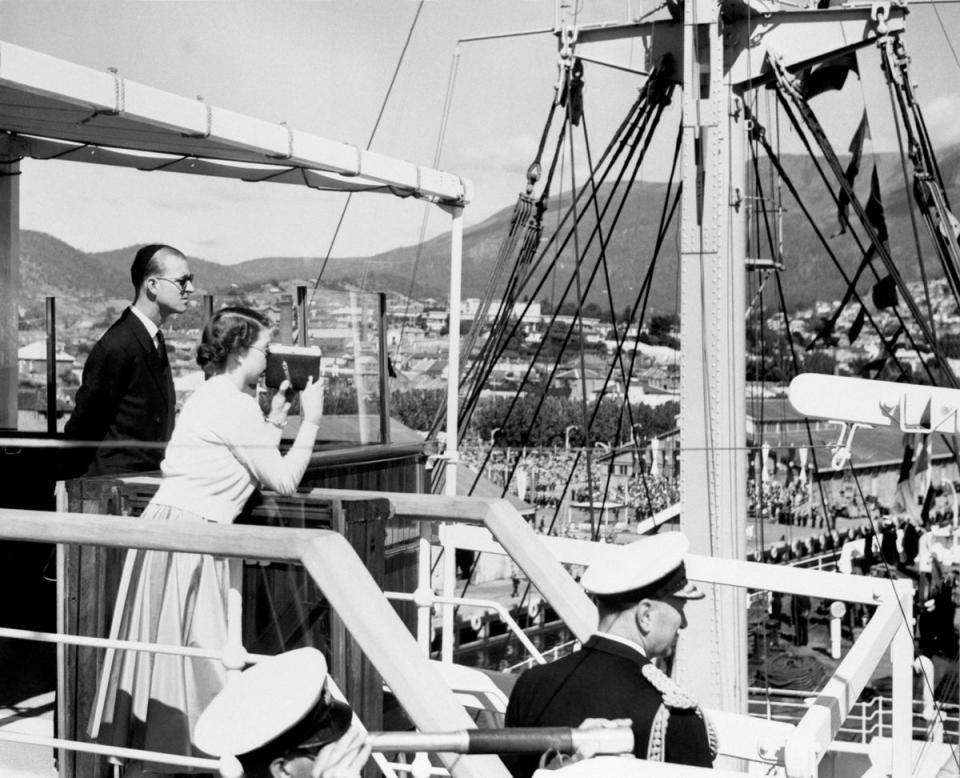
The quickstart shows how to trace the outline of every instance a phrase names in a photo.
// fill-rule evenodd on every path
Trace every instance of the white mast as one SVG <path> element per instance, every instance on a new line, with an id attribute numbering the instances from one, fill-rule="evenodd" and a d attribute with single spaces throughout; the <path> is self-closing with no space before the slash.
<path id="1" fill-rule="evenodd" d="M 680 429 L 681 528 L 690 540 L 692 553 L 736 559 L 745 559 L 746 494 L 744 269 L 745 233 L 744 135 L 742 113 L 724 77 L 724 46 L 719 22 L 720 4 L 715 0 L 687 0 L 683 9 L 682 171 L 680 283 L 681 314 Z M 682 684 L 695 691 L 702 704 L 733 712 L 746 712 L 746 610 L 744 590 L 710 585 L 704 604 L 691 610 L 684 640 L 680 640 L 677 674 Z"/>

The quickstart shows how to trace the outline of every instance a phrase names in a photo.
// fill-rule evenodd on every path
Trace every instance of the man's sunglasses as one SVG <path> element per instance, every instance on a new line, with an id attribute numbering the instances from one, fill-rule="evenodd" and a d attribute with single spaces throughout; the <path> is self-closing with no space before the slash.
<path id="1" fill-rule="evenodd" d="M 177 285 L 182 293 L 186 292 L 188 284 L 193 284 L 194 278 L 193 274 L 188 274 L 177 278 L 171 278 L 156 276 L 154 277 L 158 280 L 164 280 Z"/>

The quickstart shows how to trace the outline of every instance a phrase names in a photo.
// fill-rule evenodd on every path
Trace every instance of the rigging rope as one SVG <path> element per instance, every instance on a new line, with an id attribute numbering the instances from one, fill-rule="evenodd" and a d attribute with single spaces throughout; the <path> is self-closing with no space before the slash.
<path id="1" fill-rule="evenodd" d="M 586 453 L 587 485 L 587 504 L 592 536 L 598 530 L 594 520 L 591 429 L 587 422 L 587 382 L 584 350 L 585 342 L 583 324 L 583 305 L 586 292 L 581 286 L 580 270 L 586 256 L 580 252 L 578 221 L 575 198 L 571 205 L 572 210 L 574 253 L 575 258 L 574 277 L 576 288 L 576 310 L 575 321 L 578 326 L 579 343 L 580 395 L 580 407 Z M 567 124 L 569 143 L 571 190 L 577 192 L 573 129 L 574 118 L 572 109 L 573 99 L 567 102 L 568 120 Z M 572 74 L 568 72 L 568 92 L 573 93 Z M 597 234 L 601 233 L 601 225 L 598 220 L 596 227 Z"/>
<path id="2" fill-rule="evenodd" d="M 636 141 L 633 141 L 631 146 L 627 145 L 627 136 L 622 136 L 618 147 L 613 152 L 607 164 L 606 171 L 602 174 L 601 179 L 606 178 L 613 166 L 624 149 L 628 148 L 628 154 L 632 155 Z M 538 260 L 531 266 L 531 270 L 528 274 L 528 282 L 532 282 L 534 274 L 539 265 L 548 255 L 548 251 L 555 243 L 560 232 L 555 232 L 542 248 Z M 488 341 L 486 345 L 488 352 L 488 367 L 491 359 L 495 361 L 499 354 L 501 343 L 514 335 L 518 324 L 514 325 L 501 341 Z M 650 113 L 637 112 L 632 127 L 632 131 L 638 128 L 641 133 L 646 132 L 650 121 Z M 568 232 L 566 237 L 556 249 L 552 265 L 554 269 L 559 258 L 569 242 L 571 233 Z M 475 389 L 481 386 L 487 376 L 481 375 L 476 377 L 473 385 Z M 571 217 L 573 213 L 573 207 L 565 212 L 562 223 L 566 223 Z M 601 159 L 601 163 L 611 154 L 614 144 L 610 144 Z M 542 281 L 529 297 L 534 300 L 542 287 Z M 586 188 L 576 193 L 576 202 L 585 194 Z M 640 99 L 635 107 L 639 109 L 647 109 Z M 549 326 L 555 323 L 557 312 L 556 310 Z M 623 177 L 622 171 L 618 177 L 617 186 Z M 597 196 L 596 192 L 591 191 L 591 197 Z"/>
<path id="3" fill-rule="evenodd" d="M 653 274 L 659 253 L 680 202 L 681 188 L 680 184 L 668 210 L 669 190 L 661 221 L 661 228 L 652 255 L 651 261 L 637 297 L 632 307 L 630 321 L 635 320 L 638 309 L 642 310 L 640 320 L 644 317 L 652 284 Z M 570 483 L 579 461 L 579 450 L 557 503 L 556 509 L 550 523 L 550 530 L 553 529 L 558 518 L 560 507 L 569 489 Z M 671 174 L 671 185 L 673 175 L 679 155 L 681 135 L 678 131 L 678 141 L 674 159 L 674 164 Z M 640 340 L 640 328 L 638 323 L 637 333 L 635 339 L 632 359 L 634 360 Z M 644 487 L 649 499 L 649 489 L 646 483 L 646 473 L 642 472 Z M 600 406 L 596 406 L 594 412 L 598 412 Z"/>
<path id="4" fill-rule="evenodd" d="M 907 136 L 914 173 L 914 198 L 920 209 L 956 303 L 960 304 L 960 224 L 950 211 L 948 197 L 919 105 L 915 99 L 908 70 L 908 60 L 902 41 L 897 37 L 881 48 L 883 67 L 889 88 L 894 96 Z M 899 122 L 897 125 L 899 139 Z"/>
<path id="5" fill-rule="evenodd" d="M 926 271 L 923 249 L 921 245 L 915 210 L 917 206 L 916 198 L 907 198 L 913 240 L 923 284 L 924 296 L 930 323 L 931 333 L 936 337 L 934 314 Z M 903 131 L 901 127 L 902 116 L 897 113 L 898 103 L 893 84 L 888 78 L 888 93 L 890 100 L 899 153 L 900 166 L 903 178 L 904 192 L 909 191 L 909 179 L 906 166 L 906 155 L 903 142 Z M 936 342 L 934 346 L 939 350 L 939 346 Z"/>
<path id="6" fill-rule="evenodd" d="M 934 342 L 926 323 L 903 278 L 860 201 L 843 171 L 835 152 L 815 116 L 796 87 L 795 79 L 775 60 L 771 60 L 777 81 L 777 96 L 798 132 L 802 134 L 799 123 L 787 103 L 788 99 L 795 105 L 803 118 L 806 126 L 818 144 L 824 157 L 858 217 L 861 229 L 865 232 L 888 273 L 893 279 L 917 326 L 928 343 Z M 941 354 L 935 354 L 944 376 L 953 388 L 959 388 L 960 384 L 949 365 Z M 901 328 L 908 339 L 913 343 L 912 335 L 901 320 Z M 859 237 L 854 239 L 859 243 Z"/>
<path id="7" fill-rule="evenodd" d="M 394 86 L 425 1 L 420 0 L 396 65 L 365 148 L 370 149 Z M 328 263 L 352 198 L 352 192 L 349 192 L 346 198 L 339 217 L 320 270 L 317 275 L 311 294 L 310 303 L 312 302 Z"/>
<path id="8" fill-rule="evenodd" d="M 758 124 L 759 139 L 772 163 L 777 166 L 777 171 L 803 212 L 821 244 L 850 290 L 853 284 L 841 265 L 839 260 L 796 189 L 778 157 L 765 139 L 762 127 Z M 857 301 L 866 312 L 866 318 L 877 333 L 884 350 L 900 368 L 902 376 L 906 376 L 896 354 L 896 341 L 905 330 L 913 348 L 918 350 L 911 334 L 907 331 L 901 314 L 894 308 L 894 312 L 901 325 L 891 338 L 886 336 L 864 305 L 862 298 L 854 289 L 852 293 Z M 799 133 L 819 173 L 833 199 L 837 203 L 837 198 L 816 158 L 806 136 L 802 134 L 799 123 L 785 102 L 781 100 L 781 106 Z M 854 239 L 860 251 L 865 251 L 858 238 L 854 233 Z M 930 372 L 929 366 L 923 363 L 926 370 Z"/>
<path id="9" fill-rule="evenodd" d="M 777 80 L 777 94 L 781 105 L 810 152 L 807 139 L 787 102 L 787 96 L 797 106 L 810 132 L 817 141 L 830 167 L 858 216 L 861 225 L 897 286 L 926 342 L 935 348 L 936 338 L 906 286 L 885 245 L 879 238 L 865 210 L 856 196 L 814 114 L 796 88 L 794 78 L 784 71 L 778 62 L 774 60 L 773 65 Z M 946 199 L 940 174 L 919 106 L 904 83 L 909 85 L 909 75 L 906 70 L 906 56 L 900 39 L 896 35 L 889 42 L 896 56 L 897 66 L 900 70 L 900 79 L 892 78 L 894 68 L 890 61 L 888 47 L 881 47 L 885 70 L 897 88 L 905 123 L 911 115 L 917 123 L 914 131 L 907 125 L 908 136 L 911 140 L 912 158 L 916 167 L 920 168 L 942 221 L 946 216 Z M 888 344 L 881 335 L 881 341 L 904 373 L 894 351 L 899 334 L 904 334 L 915 352 L 920 353 L 912 334 L 895 308 L 901 326 Z M 941 369 L 941 375 L 953 388 L 957 388 L 957 379 L 940 350 L 933 350 Z M 947 438 L 941 437 L 959 465 L 958 452 Z M 937 384 L 930 365 L 921 359 L 921 364 L 933 383 Z M 832 196 L 833 192 L 819 163 L 813 159 Z M 949 277 L 950 261 L 944 261 L 947 252 L 941 252 L 940 256 Z M 938 236 L 929 217 L 928 220 L 935 242 Z M 862 250 L 860 240 L 854 233 L 854 239 Z M 952 266 L 960 273 L 960 262 Z"/>
<path id="10" fill-rule="evenodd" d="M 785 184 L 804 214 L 822 246 L 847 285 L 848 289 L 852 287 L 852 282 L 844 270 L 839 260 L 822 231 L 816 222 L 776 153 L 771 147 L 765 136 L 765 131 L 762 125 L 752 116 L 747 108 L 747 117 L 753 120 L 753 131 L 772 164 L 776 167 L 781 180 Z M 892 344 L 882 332 L 881 327 L 876 323 L 868 310 L 867 317 L 880 338 L 881 344 L 890 356 L 899 366 L 899 362 Z M 859 294 L 854 289 L 853 294 L 856 300 L 862 304 Z"/>
<path id="11" fill-rule="evenodd" d="M 402 316 L 395 358 L 399 361 L 400 354 L 414 290 L 418 275 L 419 265 L 421 259 L 429 216 L 432 210 L 429 203 L 425 202 L 418 241 Z M 460 58 L 459 46 L 457 46 L 452 57 L 442 112 L 442 116 L 432 164 L 434 169 L 439 169 L 453 98 Z"/>
<path id="12" fill-rule="evenodd" d="M 820 506 L 826 531 L 831 532 L 836 529 L 836 521 L 829 511 L 823 481 L 819 476 L 819 468 L 816 456 L 816 449 L 809 420 L 805 419 L 804 423 L 807 436 L 807 443 L 813 457 L 813 468 L 820 497 Z M 794 376 L 799 374 L 801 366 L 790 331 L 788 313 L 779 270 L 775 270 L 774 275 L 778 297 L 779 307 L 783 317 L 783 325 L 790 351 Z M 757 201 L 764 202 L 762 182 L 759 167 L 759 160 L 756 149 L 758 138 L 754 138 L 755 142 L 750 145 L 754 171 L 754 178 L 758 194 Z M 773 252 L 773 236 L 765 209 L 763 215 L 767 237 Z M 809 499 L 810 520 L 813 525 L 813 500 Z M 761 519 L 758 523 L 760 527 L 761 543 L 759 547 L 763 548 L 762 532 L 763 524 Z M 837 560 L 835 552 L 834 557 L 835 564 Z M 792 190 L 792 183 L 787 184 Z M 784 181 L 782 175 L 779 180 Z"/>
<path id="13" fill-rule="evenodd" d="M 512 411 L 529 379 L 531 372 L 538 361 L 543 348 L 548 344 L 545 337 L 538 345 L 534 355 L 530 361 L 530 366 L 515 395 L 507 412 L 507 418 Z M 561 295 L 560 301 L 551 317 L 546 330 L 549 334 L 556 323 L 560 307 L 566 299 L 573 283 L 572 275 Z M 615 223 L 626 203 L 626 199 L 635 178 L 635 172 L 643 158 L 635 163 L 634 174 L 628 178 L 627 188 L 622 195 L 621 203 L 616 212 L 613 222 Z M 626 171 L 624 166 L 611 190 L 611 195 L 601 211 L 601 218 L 597 223 L 600 224 L 611 204 L 613 196 L 617 191 Z M 560 354 L 567 348 L 575 322 L 567 329 L 560 348 Z M 530 296 L 534 300 L 548 277 L 544 275 Z M 543 386 L 550 385 L 559 365 L 555 365 Z M 636 148 L 634 143 L 629 149 L 624 165 L 630 161 Z M 640 130 L 652 132 L 649 121 L 645 121 L 640 125 Z M 595 267 L 586 286 L 589 290 L 598 268 Z M 597 226 L 596 224 L 586 247 L 588 247 L 597 233 Z M 561 252 L 570 239 L 569 234 L 562 242 L 560 246 Z M 662 104 L 657 110 L 656 119 L 658 120 L 663 108 Z M 648 134 L 643 148 L 645 150 L 649 142 L 650 135 Z M 494 355 L 493 359 L 495 363 L 501 352 Z M 483 465 L 489 460 L 490 453 L 489 451 Z M 577 196 L 581 196 L 584 190 L 580 191 Z M 545 254 L 548 247 L 544 247 L 544 256 Z M 551 240 L 557 237 L 555 233 Z M 655 127 L 656 121 L 652 122 Z"/>
<path id="14" fill-rule="evenodd" d="M 461 429 L 465 430 L 467 421 L 479 397 L 479 393 L 490 374 L 505 345 L 516 333 L 524 316 L 532 303 L 528 303 L 522 314 L 510 327 L 500 326 L 502 318 L 494 324 L 494 330 L 501 333 L 501 338 L 491 338 L 484 345 L 484 350 L 474 362 L 479 368 L 471 372 L 471 379 L 466 388 L 466 399 L 461 408 Z M 629 158 L 636 143 L 628 143 L 627 137 L 639 128 L 642 133 L 650 122 L 645 101 L 647 91 L 643 91 L 618 129 L 627 131 L 627 136 L 622 133 L 610 143 L 601 158 L 601 164 L 607 165 L 602 178 L 610 173 L 622 153 L 627 149 Z M 536 270 L 545 259 L 561 233 L 559 231 L 552 234 L 546 243 L 541 247 L 539 257 L 531 265 L 530 271 L 527 275 L 528 283 L 532 283 Z M 549 267 L 529 296 L 531 301 L 537 297 L 550 272 Z M 569 232 L 567 238 L 563 240 L 554 256 L 553 267 L 569 241 Z M 559 308 L 558 304 L 548 326 L 548 332 L 555 323 Z M 561 221 L 562 226 L 572 217 L 569 209 Z M 585 189 L 575 194 L 578 199 L 585 195 Z M 436 427 L 442 414 L 437 417 Z M 624 176 L 621 171 L 618 181 Z M 537 350 L 538 356 L 542 345 Z"/>

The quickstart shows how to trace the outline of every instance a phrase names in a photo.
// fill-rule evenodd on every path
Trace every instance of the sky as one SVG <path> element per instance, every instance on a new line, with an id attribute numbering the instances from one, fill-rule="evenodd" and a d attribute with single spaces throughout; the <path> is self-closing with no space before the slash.
<path id="1" fill-rule="evenodd" d="M 550 29 L 555 19 L 554 0 L 430 0 L 421 5 L 413 0 L 0 0 L 0 39 L 98 69 L 115 67 L 124 77 L 180 95 L 201 96 L 211 104 L 329 138 L 366 146 L 382 109 L 384 114 L 370 145 L 373 150 L 424 165 L 437 167 L 471 179 L 476 193 L 464 216 L 467 228 L 512 204 L 522 187 L 553 97 L 557 57 L 554 37 L 540 34 L 460 44 L 446 134 L 438 152 L 439 133 L 458 40 L 474 36 Z M 264 256 L 323 257 L 330 247 L 345 195 L 315 192 L 286 185 L 255 185 L 166 173 L 148 173 L 69 162 L 23 161 L 21 228 L 45 231 L 86 252 L 158 241 L 174 244 L 192 256 L 227 264 Z M 960 34 L 960 4 L 942 5 L 915 7 L 908 20 L 908 47 L 928 125 L 938 145 L 960 141 L 960 65 L 943 30 Z M 332 251 L 334 256 L 365 256 L 418 242 L 427 210 L 426 236 L 444 232 L 449 222 L 438 209 L 381 195 L 355 195 Z M 599 149 L 636 94 L 638 76 L 588 64 L 584 105 L 592 144 Z M 824 97 L 817 110 L 844 135 L 859 120 L 861 84 L 850 82 L 842 94 Z M 584 21 L 623 21 L 651 7 L 655 0 L 580 0 Z M 662 181 L 674 138 L 672 130 L 662 133 L 641 176 Z M 415 16 L 416 24 L 388 101 L 383 102 Z M 893 148 L 893 135 L 878 128 L 873 141 L 877 148 Z M 616 55 L 635 60 L 633 49 L 620 47 Z"/>

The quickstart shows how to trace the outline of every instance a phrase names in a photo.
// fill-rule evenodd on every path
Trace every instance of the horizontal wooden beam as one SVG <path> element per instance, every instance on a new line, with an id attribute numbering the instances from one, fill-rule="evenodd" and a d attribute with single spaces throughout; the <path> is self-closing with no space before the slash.
<path id="1" fill-rule="evenodd" d="M 209 522 L 178 522 L 174 533 L 169 522 L 157 522 L 126 516 L 110 516 L 97 514 L 41 511 L 1 508 L 0 513 L 0 539 L 53 543 L 76 544 L 214 554 L 218 556 L 293 562 L 299 561 L 305 547 L 313 541 L 333 542 L 342 536 L 328 530 L 306 530 L 245 525 L 228 525 Z"/>

